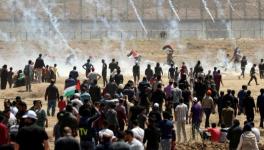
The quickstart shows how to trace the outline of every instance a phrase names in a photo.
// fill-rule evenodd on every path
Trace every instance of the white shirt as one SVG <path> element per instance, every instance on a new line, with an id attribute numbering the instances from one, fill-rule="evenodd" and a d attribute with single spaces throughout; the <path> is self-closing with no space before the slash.
<path id="1" fill-rule="evenodd" d="M 176 121 L 186 121 L 186 117 L 188 113 L 188 108 L 186 104 L 182 103 L 178 105 L 175 109 L 176 117 Z"/>
<path id="2" fill-rule="evenodd" d="M 17 120 L 13 113 L 10 113 L 10 116 L 8 121 L 8 125 L 11 126 L 15 125 L 17 122 Z"/>
<path id="3" fill-rule="evenodd" d="M 258 143 L 260 139 L 260 130 L 257 128 L 253 127 L 252 130 L 252 131 L 255 135 L 257 140 Z"/>
<path id="4" fill-rule="evenodd" d="M 76 108 L 77 108 L 78 111 L 79 109 L 83 104 L 84 103 L 80 100 L 78 99 L 74 99 L 70 102 L 75 103 L 77 104 Z"/>
<path id="5" fill-rule="evenodd" d="M 144 146 L 143 146 L 142 142 L 141 142 L 138 140 L 134 138 L 133 139 L 130 143 L 127 143 L 130 145 L 130 149 L 133 150 L 144 150 Z"/>
<path id="6" fill-rule="evenodd" d="M 132 131 L 134 135 L 135 138 L 142 142 L 143 142 L 144 134 L 144 130 L 143 129 L 139 127 L 136 127 L 132 129 Z"/>
<path id="7" fill-rule="evenodd" d="M 14 106 L 11 106 L 10 109 L 11 112 L 15 117 L 18 111 L 18 108 Z"/>

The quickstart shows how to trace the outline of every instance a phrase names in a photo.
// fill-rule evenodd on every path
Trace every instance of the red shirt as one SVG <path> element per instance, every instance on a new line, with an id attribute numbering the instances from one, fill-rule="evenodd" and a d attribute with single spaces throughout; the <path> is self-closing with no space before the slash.
<path id="1" fill-rule="evenodd" d="M 59 111 L 63 111 L 66 106 L 66 102 L 64 100 L 60 100 L 58 103 Z"/>
<path id="2" fill-rule="evenodd" d="M 8 144 L 9 140 L 9 134 L 7 126 L 2 123 L 0 123 L 0 145 L 7 144 Z"/>
<path id="3" fill-rule="evenodd" d="M 221 136 L 221 132 L 220 129 L 216 128 L 210 128 L 206 130 L 211 133 L 211 141 L 214 142 L 219 142 L 220 136 Z"/>

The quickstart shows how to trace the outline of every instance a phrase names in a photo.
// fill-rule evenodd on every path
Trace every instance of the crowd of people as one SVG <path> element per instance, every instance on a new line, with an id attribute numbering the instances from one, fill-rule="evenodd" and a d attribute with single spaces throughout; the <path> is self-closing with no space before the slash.
<path id="1" fill-rule="evenodd" d="M 178 67 L 171 63 L 167 76 L 158 62 L 153 70 L 151 65 L 147 66 L 143 76 L 140 70 L 141 65 L 137 62 L 132 68 L 133 79 L 126 82 L 118 63 L 114 58 L 109 65 L 102 59 L 102 72 L 97 74 L 90 59 L 82 66 L 85 71 L 86 79 L 82 82 L 75 65 L 65 81 L 64 94 L 60 93 L 56 84 L 57 71 L 56 67 L 46 67 L 40 53 L 34 64 L 30 59 L 23 71 L 27 91 L 31 91 L 31 81 L 51 83 L 46 89 L 44 98 L 47 103 L 47 110 L 43 109 L 41 100 L 34 100 L 31 108 L 18 95 L 15 100 L 4 100 L 4 109 L 0 114 L 0 149 L 31 150 L 49 150 L 49 138 L 46 129 L 50 123 L 48 117 L 57 117 L 57 121 L 53 128 L 55 150 L 144 150 L 173 150 L 177 148 L 177 143 L 183 143 L 187 141 L 200 139 L 220 143 L 229 143 L 229 150 L 257 149 L 260 138 L 260 130 L 254 125 L 255 113 L 260 112 L 260 122 L 259 127 L 263 129 L 264 113 L 264 89 L 260 90 L 259 96 L 255 99 L 247 88 L 253 78 L 257 83 L 255 65 L 251 68 L 250 74 L 251 78 L 248 85 L 243 85 L 241 90 L 237 94 L 233 88 L 226 91 L 220 91 L 223 84 L 221 72 L 217 67 L 205 74 L 200 60 L 193 68 L 188 68 L 184 62 Z M 1 89 L 5 89 L 9 74 L 6 64 L 1 70 Z M 244 58 L 241 61 L 241 68 L 243 77 L 246 64 Z M 242 126 L 236 115 L 246 115 Z M 42 70 L 46 68 L 52 72 L 47 79 Z M 211 115 L 218 113 L 218 122 L 211 121 Z M 185 130 L 188 123 L 191 127 L 191 135 Z M 263 70 L 260 69 L 261 79 L 263 79 Z M 168 77 L 168 83 L 164 83 L 165 77 Z M 97 82 L 102 78 L 102 86 Z M 108 68 L 111 72 L 108 76 Z M 59 110 L 56 114 L 56 106 Z M 76 140 L 77 136 L 81 140 Z"/>
<path id="2" fill-rule="evenodd" d="M 7 83 L 9 86 L 9 88 L 25 86 L 26 84 L 26 91 L 31 91 L 31 83 L 33 82 L 37 83 L 46 82 L 50 82 L 52 78 L 56 80 L 57 76 L 59 76 L 57 68 L 57 64 L 52 65 L 54 66 L 45 65 L 44 61 L 42 57 L 41 53 L 37 59 L 36 60 L 34 64 L 33 61 L 29 60 L 27 65 L 22 69 L 18 70 L 15 74 L 12 67 L 10 67 L 8 71 L 8 65 L 3 65 L 0 69 L 0 73 L 1 82 L 0 80 L 1 90 L 3 90 L 7 88 Z"/>

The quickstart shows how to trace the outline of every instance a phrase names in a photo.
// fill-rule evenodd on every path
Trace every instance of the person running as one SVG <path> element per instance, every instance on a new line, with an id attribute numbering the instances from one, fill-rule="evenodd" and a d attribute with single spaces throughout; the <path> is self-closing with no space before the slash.
<path id="1" fill-rule="evenodd" d="M 51 115 L 54 116 L 55 114 L 55 112 L 57 100 L 59 101 L 59 97 L 60 97 L 58 89 L 55 85 L 55 81 L 53 78 L 50 84 L 46 89 L 45 96 L 45 101 L 47 101 L 48 100 L 47 115 L 50 116 L 50 110 L 52 107 L 52 111 Z"/>
<path id="2" fill-rule="evenodd" d="M 92 64 L 90 63 L 90 59 L 87 59 L 87 62 L 82 66 L 84 70 L 85 68 L 86 73 L 86 77 L 88 77 L 88 75 L 92 70 L 94 68 Z"/>
<path id="3" fill-rule="evenodd" d="M 248 83 L 248 86 L 250 86 L 251 81 L 254 79 L 256 83 L 256 85 L 259 85 L 257 81 L 256 73 L 256 69 L 254 68 L 256 68 L 256 64 L 254 64 L 251 69 L 250 72 L 250 77 L 251 77 Z"/>
<path id="4" fill-rule="evenodd" d="M 39 83 L 41 83 L 42 79 L 42 70 L 45 66 L 44 60 L 42 58 L 42 54 L 39 54 L 39 56 L 36 60 L 35 63 L 34 68 L 36 75 L 36 81 Z"/>

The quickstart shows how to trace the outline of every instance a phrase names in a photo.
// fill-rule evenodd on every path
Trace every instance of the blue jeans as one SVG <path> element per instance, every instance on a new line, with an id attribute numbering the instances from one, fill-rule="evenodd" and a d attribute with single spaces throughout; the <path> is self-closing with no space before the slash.
<path id="1" fill-rule="evenodd" d="M 56 102 L 56 100 L 52 99 L 54 100 L 48 100 L 47 114 L 49 117 L 50 115 L 50 109 L 52 109 L 52 116 L 56 115 L 55 114 Z"/>
<path id="2" fill-rule="evenodd" d="M 199 128 L 200 130 L 200 122 L 193 122 L 192 125 L 192 133 L 193 139 L 195 139 L 195 135 L 196 131 L 197 131 L 199 135 L 200 131 Z"/>
<path id="3" fill-rule="evenodd" d="M 212 110 L 211 112 L 211 108 L 204 108 L 204 112 L 206 117 L 205 124 L 205 128 L 209 127 L 209 120 Z"/>
<path id="4" fill-rule="evenodd" d="M 171 150 L 171 144 L 172 140 L 170 139 L 161 139 L 160 145 L 161 143 L 161 149 L 164 150 Z"/>

